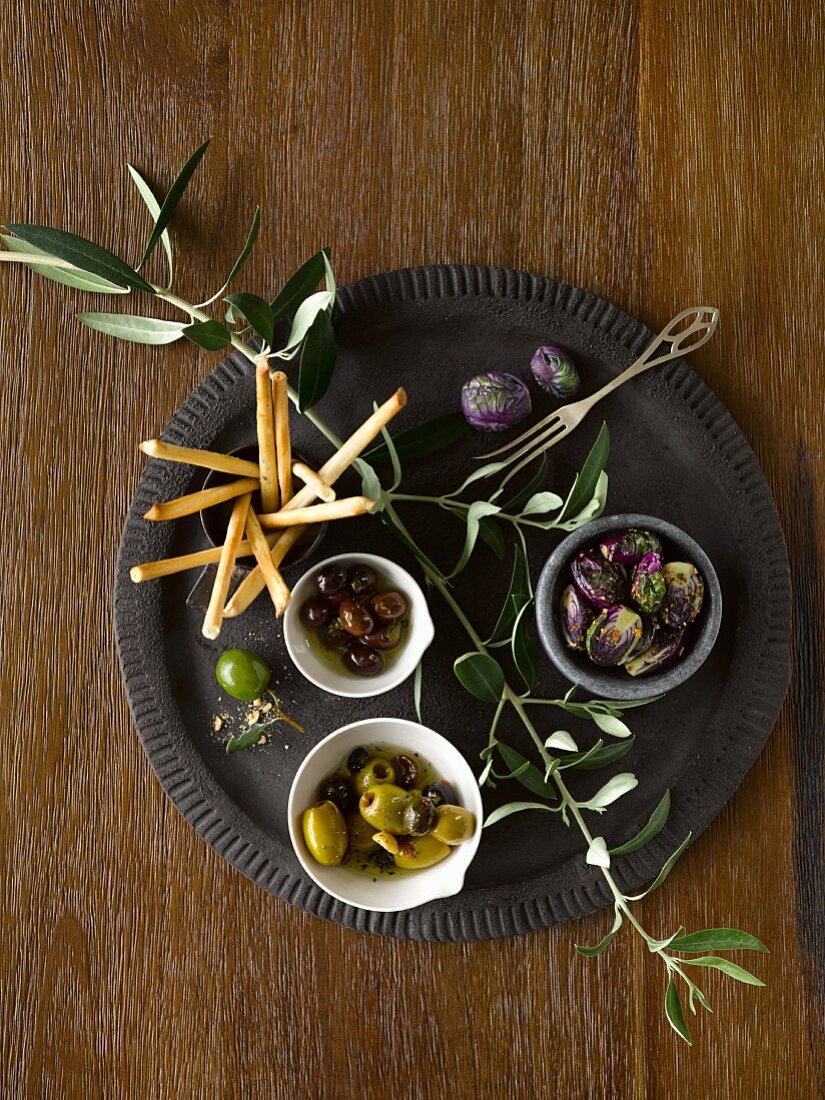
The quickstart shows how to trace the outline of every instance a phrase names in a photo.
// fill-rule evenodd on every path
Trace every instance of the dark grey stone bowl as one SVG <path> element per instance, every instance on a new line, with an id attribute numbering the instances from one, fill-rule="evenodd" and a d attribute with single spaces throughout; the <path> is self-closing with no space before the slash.
<path id="1" fill-rule="evenodd" d="M 684 682 L 697 671 L 711 651 L 718 635 L 722 614 L 722 594 L 716 571 L 706 554 L 692 538 L 675 525 L 652 516 L 630 513 L 602 517 L 573 532 L 561 542 L 548 559 L 541 573 L 536 590 L 537 626 L 543 646 L 556 668 L 571 681 L 591 693 L 602 697 L 626 700 L 637 699 L 669 691 Z M 631 527 L 650 530 L 678 552 L 678 556 L 670 555 L 671 560 L 686 560 L 696 565 L 706 583 L 702 610 L 692 627 L 688 651 L 682 658 L 662 671 L 632 679 L 622 668 L 599 668 L 583 652 L 572 650 L 566 643 L 561 629 L 559 603 L 563 589 L 570 583 L 569 562 L 576 553 L 597 543 L 604 535 Z"/>

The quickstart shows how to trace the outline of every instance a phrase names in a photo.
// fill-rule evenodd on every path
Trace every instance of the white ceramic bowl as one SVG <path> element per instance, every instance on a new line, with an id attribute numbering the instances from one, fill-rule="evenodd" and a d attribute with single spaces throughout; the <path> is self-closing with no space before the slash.
<path id="1" fill-rule="evenodd" d="M 399 685 L 412 674 L 434 636 L 434 627 L 423 591 L 407 571 L 388 559 L 370 554 L 354 553 L 337 555 L 319 562 L 304 574 L 293 589 L 292 598 L 285 613 L 283 627 L 285 644 L 293 662 L 306 679 L 323 690 L 339 696 L 357 698 L 370 697 L 384 693 Z M 409 625 L 399 653 L 382 672 L 375 676 L 362 678 L 324 659 L 311 643 L 308 628 L 300 621 L 300 608 L 306 600 L 316 594 L 313 577 L 324 567 L 337 562 L 348 567 L 358 563 L 370 565 L 388 586 L 401 592 L 409 600 Z"/>
<path id="2" fill-rule="evenodd" d="M 412 908 L 433 900 L 454 895 L 462 889 L 466 870 L 474 857 L 480 840 L 483 808 L 477 781 L 462 754 L 441 735 L 417 723 L 395 718 L 375 718 L 347 725 L 330 734 L 312 749 L 303 761 L 292 783 L 287 808 L 290 838 L 301 865 L 314 882 L 333 897 L 352 906 L 378 912 L 395 912 Z M 472 811 L 476 819 L 476 831 L 472 839 L 454 847 L 449 856 L 432 867 L 391 877 L 381 876 L 372 877 L 341 867 L 324 867 L 314 861 L 306 848 L 301 827 L 301 814 L 317 801 L 318 787 L 323 780 L 338 769 L 353 748 L 382 742 L 419 754 L 432 765 L 437 775 L 451 784 L 461 805 Z"/>

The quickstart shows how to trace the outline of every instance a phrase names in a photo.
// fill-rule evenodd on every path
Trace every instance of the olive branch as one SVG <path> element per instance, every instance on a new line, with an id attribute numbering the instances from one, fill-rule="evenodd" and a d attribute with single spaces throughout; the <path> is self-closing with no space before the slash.
<path id="1" fill-rule="evenodd" d="M 548 467 L 544 455 L 537 451 L 535 471 L 523 489 L 505 502 L 503 484 L 485 499 L 470 502 L 460 499 L 471 485 L 496 475 L 505 465 L 493 462 L 474 471 L 456 490 L 436 497 L 401 493 L 402 460 L 434 453 L 455 442 L 470 430 L 460 413 L 450 413 L 391 437 L 384 428 L 384 442 L 356 462 L 367 495 L 378 502 L 376 514 L 417 558 L 429 584 L 450 607 L 474 647 L 454 662 L 454 673 L 467 692 L 494 707 L 479 783 L 516 782 L 541 801 L 512 801 L 494 810 L 484 822 L 485 828 L 519 812 L 557 813 L 567 827 L 573 821 L 587 844 L 585 861 L 599 869 L 613 897 L 614 920 L 610 931 L 593 947 L 576 946 L 578 953 L 592 958 L 607 949 L 626 920 L 666 969 L 665 1014 L 671 1026 L 688 1044 L 692 1042 L 675 979 L 685 982 L 692 1013 L 697 1003 L 710 1012 L 708 1000 L 683 968 L 693 966 L 717 969 L 740 982 L 760 986 L 764 983 L 738 965 L 707 951 L 767 950 L 757 938 L 733 928 L 704 929 L 688 935 L 683 927 L 664 939 L 653 938 L 636 919 L 631 906 L 662 885 L 691 838 L 689 833 L 642 895 L 624 896 L 611 873 L 612 859 L 635 851 L 661 833 L 671 806 L 667 790 L 646 823 L 632 839 L 611 848 L 603 835 L 593 835 L 583 813 L 600 814 L 638 784 L 631 772 L 612 776 L 592 798 L 577 801 L 563 776 L 567 770 L 594 770 L 613 764 L 633 748 L 633 736 L 623 717 L 625 710 L 656 701 L 575 700 L 573 686 L 561 700 L 534 697 L 539 655 L 530 631 L 535 612 L 527 555 L 527 538 L 531 530 L 573 530 L 599 515 L 606 502 L 609 434 L 604 424 L 565 500 L 543 487 Z M 321 249 L 295 272 L 272 301 L 248 292 L 227 293 L 252 252 L 261 226 L 260 208 L 255 210 L 246 239 L 224 283 L 202 303 L 191 304 L 173 292 L 175 265 L 168 225 L 208 146 L 206 141 L 190 156 L 161 204 L 138 170 L 127 166 L 154 224 L 137 267 L 84 237 L 39 225 L 9 224 L 1 235 L 0 261 L 21 263 L 48 279 L 93 294 L 128 295 L 139 290 L 184 313 L 186 322 L 128 313 L 82 312 L 77 318 L 97 331 L 136 343 L 163 345 L 184 338 L 209 351 L 233 347 L 253 363 L 259 356 L 298 362 L 296 386 L 287 389 L 294 405 L 335 448 L 341 446 L 339 437 L 312 409 L 328 390 L 335 367 L 334 313 L 336 286 L 328 249 Z M 492 634 L 483 640 L 454 595 L 452 582 L 465 568 L 481 539 L 502 560 L 507 551 L 506 531 L 515 535 L 512 574 L 505 599 Z M 464 546 L 455 567 L 446 572 L 417 544 L 397 511 L 407 503 L 428 504 L 448 513 L 465 526 Z M 549 706 L 593 722 L 601 733 L 618 740 L 581 749 L 566 730 L 540 734 L 531 715 L 537 706 Z M 512 708 L 533 743 L 540 767 L 500 738 L 498 731 L 505 708 Z M 165 253 L 169 281 L 164 285 L 151 282 L 140 272 L 160 243 Z M 524 690 L 518 691 L 509 684 L 494 652 L 508 646 Z M 393 484 L 385 490 L 374 466 L 391 465 Z M 422 665 L 414 679 L 414 702 L 421 717 Z M 206 311 L 222 297 L 227 306 L 221 321 Z M 251 331 L 263 344 L 255 351 L 245 339 Z M 288 335 L 280 341 L 281 326 L 289 323 Z M 506 770 L 495 770 L 499 758 Z"/>

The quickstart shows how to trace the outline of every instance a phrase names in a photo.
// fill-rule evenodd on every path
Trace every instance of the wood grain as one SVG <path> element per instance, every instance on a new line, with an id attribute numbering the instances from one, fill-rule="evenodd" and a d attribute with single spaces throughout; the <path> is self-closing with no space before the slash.
<path id="1" fill-rule="evenodd" d="M 8 559 L 0 581 L 0 712 L 7 748 L 0 764 L 2 911 L 0 1094 L 12 1097 L 267 1096 L 347 1099 L 370 1089 L 407 1097 L 817 1097 L 825 1088 L 825 855 L 823 851 L 823 487 L 822 110 L 825 26 L 820 5 L 793 0 L 758 6 L 745 0 L 521 0 L 282 0 L 278 2 L 23 0 L 0 8 L 3 79 L 0 84 L 1 217 L 65 226 L 137 259 L 148 221 L 122 167 L 127 158 L 161 189 L 204 135 L 214 142 L 175 223 L 183 294 L 208 295 L 237 254 L 257 202 L 265 222 L 245 283 L 266 294 L 317 246 L 332 244 L 341 281 L 421 261 L 491 262 L 546 273 L 602 293 L 657 328 L 682 306 L 703 299 L 722 307 L 721 330 L 696 363 L 742 425 L 767 473 L 788 532 L 797 601 L 796 682 L 774 735 L 737 795 L 641 912 L 650 929 L 734 924 L 757 932 L 773 949 L 757 966 L 768 988 L 754 992 L 712 975 L 706 983 L 717 1014 L 696 1020 L 693 1051 L 676 1044 L 662 1016 L 663 974 L 630 934 L 596 963 L 573 956 L 573 940 L 591 941 L 606 931 L 606 915 L 499 944 L 439 945 L 380 941 L 313 919 L 266 895 L 214 855 L 184 824 L 151 776 L 125 707 L 111 634 L 111 580 L 119 533 L 141 464 L 136 442 L 154 436 L 213 360 L 190 345 L 131 349 L 80 328 L 71 314 L 95 304 L 19 270 L 0 272 L 0 538 Z"/>

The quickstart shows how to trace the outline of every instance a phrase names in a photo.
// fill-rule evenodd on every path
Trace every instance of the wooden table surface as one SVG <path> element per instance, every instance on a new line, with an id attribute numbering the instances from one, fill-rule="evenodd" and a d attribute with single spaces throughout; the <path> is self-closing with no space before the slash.
<path id="1" fill-rule="evenodd" d="M 214 854 L 186 825 L 153 778 L 128 714 L 112 639 L 112 573 L 120 531 L 142 464 L 135 443 L 156 433 L 216 359 L 184 342 L 163 349 L 121 345 L 80 327 L 72 314 L 99 304 L 7 264 L 0 272 L 0 536 L 5 553 L 0 628 L 2 947 L 0 1094 L 6 1097 L 353 1097 L 368 1091 L 402 1097 L 817 1097 L 825 1085 L 825 901 L 822 546 L 823 432 L 823 7 L 811 1 L 544 0 L 188 0 L 15 0 L 0 7 L 0 217 L 67 227 L 136 259 L 147 221 L 123 164 L 136 164 L 162 192 L 200 139 L 214 141 L 175 222 L 182 293 L 206 297 L 233 259 L 256 201 L 265 221 L 245 284 L 266 294 L 319 245 L 333 245 L 340 279 L 431 261 L 488 262 L 552 275 L 605 296 L 656 328 L 689 302 L 721 306 L 721 330 L 695 364 L 737 418 L 763 465 L 785 525 L 794 575 L 797 620 L 793 684 L 773 736 L 735 797 L 640 912 L 649 929 L 732 924 L 757 933 L 773 951 L 755 964 L 767 987 L 754 991 L 711 973 L 705 984 L 717 1012 L 696 1019 L 692 1051 L 677 1041 L 662 1016 L 662 968 L 629 933 L 597 962 L 576 957 L 571 944 L 601 938 L 608 915 L 502 942 L 444 945 L 377 940 L 310 917 L 267 895 Z"/>

